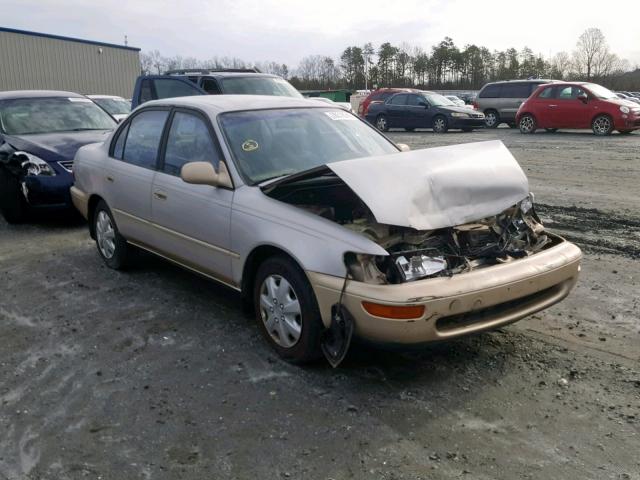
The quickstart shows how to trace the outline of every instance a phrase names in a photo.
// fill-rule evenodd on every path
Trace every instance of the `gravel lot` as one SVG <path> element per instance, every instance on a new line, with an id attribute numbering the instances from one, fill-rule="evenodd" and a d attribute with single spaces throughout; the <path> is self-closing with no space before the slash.
<path id="1" fill-rule="evenodd" d="M 202 478 L 409 479 L 640 479 L 640 199 L 640 133 L 599 139 L 587 132 L 525 135 L 506 128 L 469 133 L 393 132 L 389 136 L 414 148 L 501 138 L 525 169 L 546 224 L 579 244 L 585 250 L 582 277 L 574 293 L 561 304 L 501 330 L 408 352 L 389 352 L 356 345 L 343 365 L 335 371 L 322 363 L 304 369 L 288 365 L 272 354 L 250 317 L 243 313 L 236 294 L 148 255 L 141 255 L 133 269 L 123 274 L 104 268 L 82 222 L 65 219 L 12 227 L 0 222 L 0 479 L 198 479 Z"/>

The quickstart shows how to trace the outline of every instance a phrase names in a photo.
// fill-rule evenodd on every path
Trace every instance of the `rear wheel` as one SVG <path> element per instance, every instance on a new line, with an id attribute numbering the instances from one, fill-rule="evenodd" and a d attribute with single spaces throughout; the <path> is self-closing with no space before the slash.
<path id="1" fill-rule="evenodd" d="M 376 127 L 381 131 L 386 132 L 389 130 L 388 123 L 387 119 L 385 115 L 379 115 L 376 120 Z"/>
<path id="2" fill-rule="evenodd" d="M 484 112 L 485 116 L 485 126 L 488 128 L 496 128 L 498 127 L 500 123 L 499 114 L 494 110 L 486 110 L 488 111 Z"/>
<path id="3" fill-rule="evenodd" d="M 446 133 L 448 130 L 448 123 L 446 117 L 442 116 L 444 115 L 439 115 L 434 118 L 433 123 L 433 131 L 436 133 Z"/>
<path id="4" fill-rule="evenodd" d="M 0 169 L 0 211 L 7 222 L 11 224 L 22 223 L 26 218 L 28 207 L 26 201 L 21 191 L 19 179 L 4 169 Z"/>
<path id="5" fill-rule="evenodd" d="M 285 256 L 275 256 L 267 259 L 259 267 L 255 278 L 253 298 L 257 322 L 264 336 L 272 347 L 284 358 L 294 363 L 304 363 L 318 358 L 321 354 L 320 343 L 323 326 L 314 293 L 304 273 L 297 264 Z"/>
<path id="6" fill-rule="evenodd" d="M 107 266 L 113 269 L 119 270 L 126 267 L 130 249 L 125 239 L 120 235 L 112 215 L 108 207 L 104 201 L 100 201 L 96 207 L 93 216 L 93 224 L 95 235 L 96 244 L 100 255 Z"/>
<path id="7" fill-rule="evenodd" d="M 520 120 L 519 124 L 520 132 L 524 134 L 531 134 L 535 132 L 536 128 L 536 122 L 533 116 L 529 114 L 525 114 Z"/>
<path id="8" fill-rule="evenodd" d="M 602 136 L 606 136 L 611 134 L 613 130 L 613 123 L 610 117 L 606 115 L 600 115 L 593 119 L 592 125 L 592 129 L 595 135 Z"/>

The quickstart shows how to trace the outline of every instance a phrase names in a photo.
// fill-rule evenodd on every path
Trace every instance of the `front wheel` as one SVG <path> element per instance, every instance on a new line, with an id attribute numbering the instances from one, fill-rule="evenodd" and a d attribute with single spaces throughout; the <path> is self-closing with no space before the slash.
<path id="1" fill-rule="evenodd" d="M 376 120 L 376 126 L 380 131 L 387 132 L 389 129 L 388 122 L 386 116 L 382 115 L 379 115 Z"/>
<path id="2" fill-rule="evenodd" d="M 592 125 L 592 129 L 595 135 L 602 136 L 606 136 L 611 134 L 613 130 L 613 123 L 610 117 L 606 115 L 599 115 L 593 120 Z"/>
<path id="3" fill-rule="evenodd" d="M 0 169 L 0 211 L 7 222 L 11 224 L 15 224 L 23 222 L 26 218 L 28 206 L 24 197 L 21 191 L 18 179 L 5 170 Z"/>
<path id="4" fill-rule="evenodd" d="M 264 336 L 277 353 L 285 359 L 294 363 L 304 363 L 318 358 L 321 354 L 320 343 L 323 326 L 315 295 L 303 271 L 292 260 L 284 256 L 274 256 L 263 262 L 258 269 L 255 279 L 253 296 L 257 322 Z"/>
<path id="5" fill-rule="evenodd" d="M 535 119 L 532 115 L 526 114 L 520 120 L 519 124 L 520 132 L 524 134 L 531 134 L 535 132 L 536 128 L 536 123 Z"/>
<path id="6" fill-rule="evenodd" d="M 433 125 L 433 129 L 434 133 L 446 133 L 448 130 L 448 125 L 446 117 L 442 116 L 443 115 L 439 115 L 434 118 Z"/>
<path id="7" fill-rule="evenodd" d="M 93 225 L 96 243 L 99 253 L 106 265 L 111 268 L 117 270 L 123 269 L 127 264 L 127 259 L 129 255 L 129 248 L 125 239 L 120 235 L 112 215 L 109 209 L 104 201 L 100 201 L 95 210 L 93 217 Z"/>

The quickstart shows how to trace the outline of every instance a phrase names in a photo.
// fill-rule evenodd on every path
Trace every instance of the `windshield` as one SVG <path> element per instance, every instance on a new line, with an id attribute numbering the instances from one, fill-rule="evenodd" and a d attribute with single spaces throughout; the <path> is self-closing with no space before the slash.
<path id="1" fill-rule="evenodd" d="M 341 160 L 370 156 L 397 153 L 398 149 L 383 136 L 353 115 L 341 109 L 320 107 L 239 112 L 226 113 L 220 116 L 220 123 L 228 144 L 239 169 L 251 185 L 271 179 L 307 170 L 325 164 Z"/>
<path id="2" fill-rule="evenodd" d="M 588 88 L 591 93 L 598 98 L 603 99 L 613 99 L 617 98 L 616 94 L 608 89 L 600 85 L 596 84 L 585 84 L 584 86 Z"/>
<path id="3" fill-rule="evenodd" d="M 222 79 L 222 89 L 225 94 L 240 94 L 285 96 L 299 98 L 303 96 L 288 82 L 282 78 L 272 77 L 255 77 L 231 77 Z"/>
<path id="4" fill-rule="evenodd" d="M 92 130 L 106 130 L 114 128 L 116 122 L 103 110 L 87 98 L 79 97 L 54 97 L 50 98 L 29 98 L 13 99 L 0 101 L 0 124 L 5 133 L 11 135 L 37 134 L 67 131 Z"/>
<path id="5" fill-rule="evenodd" d="M 453 102 L 447 98 L 441 95 L 437 94 L 422 94 L 426 98 L 430 105 L 435 106 L 456 106 Z"/>
<path id="6" fill-rule="evenodd" d="M 92 100 L 110 114 L 113 115 L 126 114 L 130 113 L 131 109 L 131 103 L 125 99 L 109 98 L 93 98 Z"/>

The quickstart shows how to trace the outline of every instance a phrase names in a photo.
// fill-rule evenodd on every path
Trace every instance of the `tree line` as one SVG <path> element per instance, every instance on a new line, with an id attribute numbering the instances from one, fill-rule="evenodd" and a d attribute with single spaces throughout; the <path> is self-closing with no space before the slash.
<path id="1" fill-rule="evenodd" d="M 217 57 L 204 61 L 191 57 L 163 57 L 157 50 L 141 54 L 141 67 L 144 74 L 161 73 L 167 70 L 186 68 L 214 69 L 219 68 L 257 68 L 263 72 L 276 74 L 288 79 L 297 89 L 331 89 L 340 88 L 357 89 L 396 86 L 436 89 L 478 89 L 487 82 L 522 78 L 549 78 L 561 80 L 581 80 L 592 81 L 614 88 L 639 89 L 640 85 L 627 85 L 637 81 L 637 75 L 629 75 L 630 64 L 611 51 L 602 32 L 596 28 L 589 28 L 578 39 L 573 52 L 562 51 L 549 58 L 536 54 L 528 46 L 520 50 L 513 48 L 500 51 L 473 44 L 458 47 L 451 37 L 446 37 L 428 50 L 405 43 L 398 45 L 386 42 L 375 48 L 371 42 L 360 46 L 347 46 L 338 59 L 322 55 L 311 55 L 303 57 L 297 67 L 292 69 L 285 64 L 271 61 L 248 63 L 241 59 L 228 57 Z"/>

